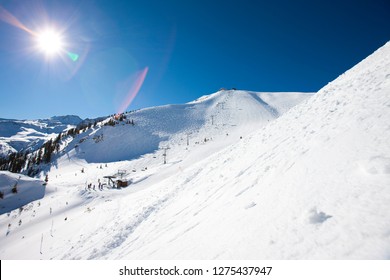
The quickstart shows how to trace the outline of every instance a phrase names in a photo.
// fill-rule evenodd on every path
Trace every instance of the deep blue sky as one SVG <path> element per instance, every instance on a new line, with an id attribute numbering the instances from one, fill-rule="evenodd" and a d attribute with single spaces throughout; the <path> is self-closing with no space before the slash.
<path id="1" fill-rule="evenodd" d="M 390 2 L 386 0 L 349 1 L 257 0 L 164 0 L 139 1 L 133 0 L 97 0 L 37 1 L 0 0 L 0 4 L 29 28 L 36 31 L 49 23 L 63 29 L 69 51 L 80 54 L 83 59 L 76 62 L 58 57 L 47 60 L 43 54 L 36 51 L 33 39 L 28 33 L 0 20 L 0 118 L 32 119 L 49 117 L 55 115 L 75 114 L 84 117 L 96 117 L 115 113 L 132 83 L 136 74 L 145 67 L 149 68 L 144 84 L 128 110 L 172 103 L 183 103 L 214 92 L 222 87 L 261 91 L 316 91 L 390 40 Z"/>

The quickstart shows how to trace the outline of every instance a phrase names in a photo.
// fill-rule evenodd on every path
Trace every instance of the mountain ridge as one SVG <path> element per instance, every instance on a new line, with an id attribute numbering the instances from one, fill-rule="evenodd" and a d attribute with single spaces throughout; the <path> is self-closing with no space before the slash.
<path id="1" fill-rule="evenodd" d="M 43 143 L 51 138 L 53 138 L 59 133 L 78 124 L 82 121 L 78 116 L 70 115 L 64 116 L 54 116 L 47 119 L 25 120 L 8 119 L 2 118 L 0 120 L 0 156 L 7 156 L 9 153 L 25 151 L 34 151 L 40 147 Z"/>

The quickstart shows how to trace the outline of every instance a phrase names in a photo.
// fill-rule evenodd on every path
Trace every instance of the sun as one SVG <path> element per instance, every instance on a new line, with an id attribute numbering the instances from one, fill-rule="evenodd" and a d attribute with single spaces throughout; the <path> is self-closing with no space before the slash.
<path id="1" fill-rule="evenodd" d="M 55 55 L 59 53 L 63 50 L 63 40 L 60 33 L 55 31 L 51 29 L 47 29 L 37 35 L 37 42 L 39 50 L 40 50 L 46 54 L 46 55 L 51 56 Z"/>

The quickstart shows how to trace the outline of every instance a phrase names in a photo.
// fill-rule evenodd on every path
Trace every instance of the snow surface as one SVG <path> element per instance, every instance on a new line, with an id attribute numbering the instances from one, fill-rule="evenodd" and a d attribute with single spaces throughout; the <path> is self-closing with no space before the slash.
<path id="1" fill-rule="evenodd" d="M 0 191 L 3 195 L 0 206 L 0 215 L 21 207 L 33 201 L 43 198 L 45 194 L 45 188 L 42 181 L 38 179 L 31 178 L 23 175 L 16 174 L 6 171 L 0 171 Z M 11 189 L 16 186 L 17 193 L 13 193 Z"/>
<path id="2" fill-rule="evenodd" d="M 73 218 L 68 217 L 69 212 L 82 218 L 76 223 L 87 224 L 90 218 L 83 213 L 95 213 L 96 205 L 105 205 L 112 200 L 114 206 L 125 204 L 135 193 L 148 191 L 157 183 L 176 176 L 180 172 L 203 160 L 212 154 L 240 141 L 253 130 L 265 126 L 295 105 L 311 97 L 309 93 L 262 93 L 234 90 L 236 91 L 221 91 L 190 103 L 181 105 L 170 105 L 144 109 L 127 114 L 127 119 L 114 127 L 99 124 L 94 128 L 84 132 L 74 138 L 66 136 L 61 144 L 61 150 L 51 168 L 45 198 L 38 202 L 31 202 L 22 213 L 15 207 L 13 218 L 3 221 L 13 224 L 24 216 L 38 229 L 46 228 L 47 224 L 61 222 L 73 223 Z M 117 174 L 118 170 L 127 170 L 126 177 L 134 182 L 129 188 L 120 190 L 108 189 L 106 184 L 103 191 L 98 191 L 98 180 L 107 184 L 104 176 Z M 27 237 L 30 223 L 23 223 L 21 235 Z M 96 191 L 87 191 L 86 186 L 93 182 Z M 27 258 L 41 258 L 41 253 L 32 251 L 33 255 Z M 60 251 L 62 255 L 54 258 L 75 258 Z M 49 225 L 51 237 L 58 227 Z M 89 231 L 99 230 L 97 222 Z M 166 153 L 167 164 L 163 164 L 163 153 Z M 35 225 L 38 216 L 40 222 L 45 221 L 42 225 Z M 19 231 L 15 230 L 8 235 L 8 239 Z M 134 120 L 135 126 L 125 123 Z M 111 213 L 107 218 L 112 221 Z M 34 238 L 40 238 L 39 233 Z M 28 212 L 32 213 L 30 218 Z"/>
<path id="3" fill-rule="evenodd" d="M 127 120 L 114 127 L 104 126 L 86 132 L 79 135 L 69 143 L 63 152 L 83 160 L 89 163 L 104 163 L 135 159 L 150 153 L 156 153 L 164 147 L 170 147 L 170 156 L 177 146 L 186 145 L 187 139 L 191 142 L 204 142 L 205 138 L 222 147 L 226 147 L 227 142 L 232 143 L 239 138 L 239 134 L 244 135 L 253 130 L 261 127 L 278 117 L 289 109 L 310 96 L 310 94 L 298 93 L 264 93 L 233 90 L 229 91 L 221 91 L 187 104 L 169 105 L 143 109 L 127 114 Z M 229 133 L 234 135 L 229 142 L 225 138 Z M 125 123 L 132 120 L 136 125 L 132 126 Z"/>
<path id="4" fill-rule="evenodd" d="M 0 226 L 5 232 L 0 237 L 0 259 L 293 259 L 390 259 L 390 253 L 390 84 L 390 42 L 383 47 L 312 96 L 286 112 L 281 104 L 289 105 L 300 94 L 286 95 L 275 105 L 271 101 L 280 97 L 276 94 L 262 94 L 240 91 L 219 92 L 184 105 L 172 105 L 142 110 L 127 115 L 135 120 L 136 126 L 121 124 L 113 128 L 101 127 L 84 133 L 62 147 L 62 155 L 51 168 L 45 198 L 28 204 L 25 211 L 15 211 L 0 216 Z M 107 175 L 111 175 L 122 169 L 129 173 L 124 176 L 134 181 L 128 188 L 97 190 L 97 181 Z M 131 140 L 131 132 L 144 134 L 145 155 L 137 155 L 119 146 Z M 164 148 L 169 146 L 166 165 L 162 161 Z M 96 185 L 96 191 L 85 189 L 88 182 Z M 104 134 L 103 141 L 93 141 L 96 135 Z"/>

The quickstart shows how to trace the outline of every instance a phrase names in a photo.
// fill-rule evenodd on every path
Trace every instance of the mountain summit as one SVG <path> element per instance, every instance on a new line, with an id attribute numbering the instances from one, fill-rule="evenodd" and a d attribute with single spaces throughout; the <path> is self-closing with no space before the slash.
<path id="1" fill-rule="evenodd" d="M 195 101 L 184 104 L 170 105 L 148 108 L 124 114 L 122 121 L 115 121 L 118 125 L 100 125 L 79 135 L 70 142 L 64 152 L 71 154 L 90 163 L 111 162 L 136 159 L 143 155 L 157 152 L 164 147 L 170 147 L 170 153 L 175 152 L 176 148 L 187 143 L 187 137 L 189 142 L 204 142 L 204 139 L 213 139 L 212 143 L 221 143 L 221 148 L 226 146 L 230 140 L 234 141 L 256 129 L 262 127 L 278 117 L 297 104 L 310 97 L 310 94 L 300 93 L 264 93 L 234 90 L 225 90 L 202 97 Z M 226 134 L 233 136 L 227 139 Z M 222 142 L 217 140 L 223 138 Z M 107 124 L 108 120 L 102 123 Z"/>

